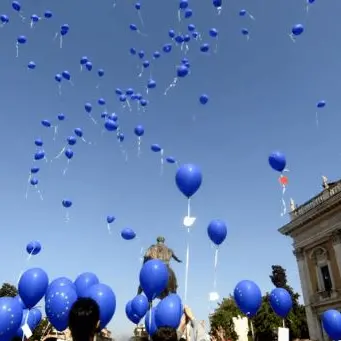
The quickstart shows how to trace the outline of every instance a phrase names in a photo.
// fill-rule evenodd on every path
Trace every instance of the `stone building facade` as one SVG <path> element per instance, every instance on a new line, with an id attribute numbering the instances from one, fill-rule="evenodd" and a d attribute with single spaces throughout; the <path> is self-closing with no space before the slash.
<path id="1" fill-rule="evenodd" d="M 300 206 L 296 206 L 291 199 L 291 203 L 290 222 L 279 229 L 279 232 L 293 239 L 293 251 L 297 261 L 308 325 L 311 340 L 328 340 L 328 336 L 324 333 L 321 322 L 321 314 L 328 309 L 336 309 L 341 311 L 341 180 L 333 183 L 329 183 L 326 177 L 323 177 L 322 191 L 316 196 Z"/>

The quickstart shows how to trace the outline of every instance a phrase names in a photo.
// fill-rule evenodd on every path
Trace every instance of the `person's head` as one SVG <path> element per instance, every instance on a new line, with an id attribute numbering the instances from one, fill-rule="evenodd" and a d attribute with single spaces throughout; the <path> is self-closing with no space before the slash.
<path id="1" fill-rule="evenodd" d="M 92 340 L 98 329 L 100 322 L 100 310 L 98 305 L 93 299 L 87 298 L 79 298 L 73 305 L 70 311 L 69 318 L 69 327 L 73 341 L 88 341 Z"/>
<path id="2" fill-rule="evenodd" d="M 160 327 L 152 336 L 152 341 L 176 341 L 178 340 L 177 331 L 175 328 L 167 327 Z"/>
<path id="3" fill-rule="evenodd" d="M 164 243 L 165 242 L 165 238 L 161 236 L 160 235 L 157 239 L 157 243 Z"/>

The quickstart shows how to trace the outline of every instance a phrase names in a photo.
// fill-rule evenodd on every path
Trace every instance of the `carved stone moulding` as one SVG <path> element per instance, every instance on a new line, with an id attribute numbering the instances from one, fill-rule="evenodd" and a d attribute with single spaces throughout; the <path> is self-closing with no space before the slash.
<path id="1" fill-rule="evenodd" d="M 297 248 L 293 250 L 293 253 L 297 260 L 297 261 L 301 261 L 304 260 L 304 252 L 302 248 Z"/>
<path id="2" fill-rule="evenodd" d="M 318 246 L 312 250 L 310 254 L 310 258 L 316 263 L 314 264 L 321 262 L 329 260 L 329 251 L 324 248 L 320 246 Z"/>
<path id="3" fill-rule="evenodd" d="M 331 236 L 332 237 L 332 241 L 334 245 L 339 244 L 341 244 L 341 230 L 336 230 L 338 231 L 333 232 Z"/>

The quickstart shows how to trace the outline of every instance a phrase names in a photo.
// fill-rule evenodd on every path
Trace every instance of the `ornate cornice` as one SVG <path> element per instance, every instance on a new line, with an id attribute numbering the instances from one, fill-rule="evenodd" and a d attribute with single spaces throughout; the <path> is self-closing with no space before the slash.
<path id="1" fill-rule="evenodd" d="M 332 238 L 333 245 L 336 245 L 341 244 L 341 230 L 336 230 L 338 231 L 333 232 L 331 236 Z"/>
<path id="2" fill-rule="evenodd" d="M 303 261 L 305 257 L 304 252 L 302 248 L 297 248 L 299 249 L 295 249 L 294 248 L 293 253 L 296 258 L 298 262 L 301 261 Z"/>
<path id="3" fill-rule="evenodd" d="M 280 228 L 278 231 L 284 235 L 291 235 L 293 231 L 298 229 L 312 221 L 316 220 L 317 218 L 322 216 L 328 212 L 339 206 L 341 202 L 341 193 L 338 193 L 332 196 L 331 196 L 325 201 L 316 207 L 292 220 L 287 224 Z"/>

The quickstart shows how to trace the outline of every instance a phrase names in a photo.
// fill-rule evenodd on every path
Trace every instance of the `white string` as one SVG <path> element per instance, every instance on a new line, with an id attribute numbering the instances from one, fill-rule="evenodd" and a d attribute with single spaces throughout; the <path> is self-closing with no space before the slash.
<path id="1" fill-rule="evenodd" d="M 188 282 L 189 264 L 190 246 L 189 243 L 190 230 L 188 227 L 187 232 L 187 241 L 186 258 L 185 276 L 184 298 L 185 304 L 187 301 L 188 286 Z"/>
<path id="2" fill-rule="evenodd" d="M 164 165 L 164 152 L 162 148 L 160 152 L 161 156 L 161 161 L 160 159 L 161 164 L 161 168 L 160 172 L 161 170 L 161 175 L 163 175 Z"/>
<path id="3" fill-rule="evenodd" d="M 214 280 L 213 285 L 214 291 L 216 291 L 217 281 L 217 270 L 218 258 L 219 250 L 217 246 L 215 250 L 214 265 Z"/>
<path id="4" fill-rule="evenodd" d="M 108 234 L 109 233 L 111 236 L 111 227 L 109 223 L 107 223 Z"/>
<path id="5" fill-rule="evenodd" d="M 141 144 L 142 140 L 140 136 L 138 138 L 138 157 L 142 156 L 141 155 Z"/>

